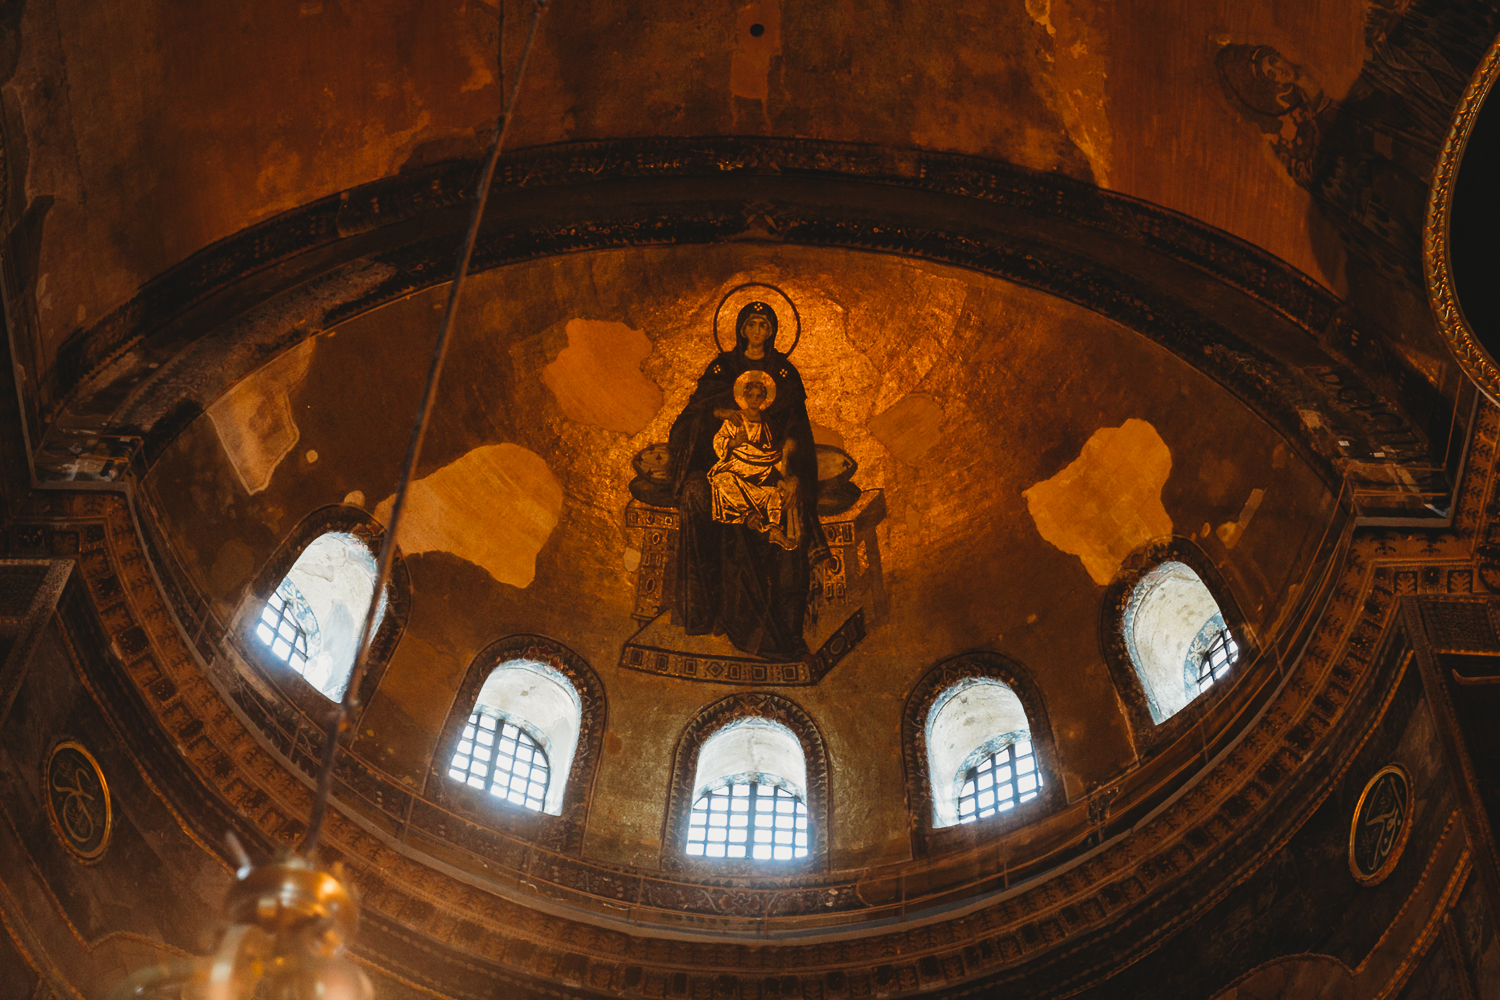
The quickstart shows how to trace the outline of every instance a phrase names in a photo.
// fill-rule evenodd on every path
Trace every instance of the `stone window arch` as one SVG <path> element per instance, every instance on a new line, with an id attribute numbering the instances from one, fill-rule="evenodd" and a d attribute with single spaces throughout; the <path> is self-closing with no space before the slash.
<path id="1" fill-rule="evenodd" d="M 1034 683 L 1020 665 L 997 653 L 967 653 L 938 663 L 919 680 L 909 695 L 903 717 L 903 748 L 907 773 L 908 798 L 916 852 L 925 854 L 948 842 L 1009 828 L 1056 807 L 1062 793 L 1056 770 L 1054 743 L 1049 718 Z"/>
<path id="2" fill-rule="evenodd" d="M 476 823 L 506 828 L 553 850 L 580 851 L 590 792 L 601 751 L 607 716 L 604 688 L 589 664 L 561 643 L 540 635 L 520 634 L 493 642 L 474 658 L 455 697 L 432 759 L 426 786 L 426 797 Z M 504 756 L 521 763 L 510 772 L 520 772 L 529 780 L 496 788 L 496 765 Z M 536 754 L 524 748 L 528 740 L 546 762 L 546 781 L 535 781 Z M 507 724 L 520 733 L 506 735 Z M 493 733 L 485 743 L 483 732 Z"/>
<path id="3" fill-rule="evenodd" d="M 1101 639 L 1105 657 L 1130 720 L 1139 751 L 1149 751 L 1174 739 L 1216 702 L 1256 658 L 1255 640 L 1232 593 L 1211 560 L 1190 540 L 1174 537 L 1153 541 L 1130 555 L 1107 588 L 1101 610 Z"/>
<path id="4" fill-rule="evenodd" d="M 691 796 L 693 801 L 685 850 L 689 857 L 736 860 L 795 861 L 809 856 L 805 757 L 799 740 L 785 725 L 753 715 L 730 722 L 710 735 L 700 747 Z"/>
<path id="5" fill-rule="evenodd" d="M 497 799 L 552 815 L 560 815 L 568 774 L 576 749 L 581 721 L 581 697 L 566 676 L 543 661 L 516 657 L 493 666 L 482 685 L 461 738 L 448 764 L 448 778 L 488 792 Z"/>
<path id="6" fill-rule="evenodd" d="M 376 562 L 385 529 L 362 509 L 332 504 L 317 510 L 302 520 L 275 549 L 249 589 L 238 616 L 238 646 L 246 658 L 262 670 L 282 692 L 307 713 L 317 715 L 344 696 L 374 584 Z M 382 597 L 380 615 L 357 700 L 360 709 L 368 703 L 405 628 L 410 608 L 410 583 L 404 560 L 398 551 L 393 562 L 390 581 Z"/>
<path id="7" fill-rule="evenodd" d="M 816 724 L 802 708 L 784 697 L 768 693 L 743 693 L 729 696 L 704 708 L 686 727 L 675 749 L 663 840 L 663 868 L 771 875 L 828 866 L 828 765 L 826 745 Z M 706 831 L 718 828 L 713 819 L 722 814 L 744 816 L 743 856 L 731 849 L 717 854 L 713 845 L 729 845 L 729 838 L 714 840 Z M 757 853 L 756 829 L 764 834 Z"/>
<path id="8" fill-rule="evenodd" d="M 1007 684 L 993 677 L 969 675 L 940 692 L 928 712 L 926 724 L 927 760 L 933 807 L 933 826 L 945 827 L 982 820 L 1037 799 L 1046 782 L 1037 769 L 1030 724 L 1019 698 Z"/>

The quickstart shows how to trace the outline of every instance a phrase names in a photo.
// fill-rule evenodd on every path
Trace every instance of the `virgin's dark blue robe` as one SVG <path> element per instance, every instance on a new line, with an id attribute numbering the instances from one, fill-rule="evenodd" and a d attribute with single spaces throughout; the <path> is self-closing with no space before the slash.
<path id="1" fill-rule="evenodd" d="M 800 659 L 808 653 L 802 634 L 810 594 L 812 561 L 827 558 L 828 550 L 817 515 L 817 461 L 800 374 L 782 353 L 767 349 L 765 357 L 753 361 L 737 350 L 719 354 L 701 376 L 694 393 L 671 429 L 668 439 L 672 478 L 681 517 L 673 619 L 689 636 L 723 632 L 739 650 L 767 659 L 783 661 Z M 793 444 L 786 468 L 800 483 L 792 515 L 802 518 L 800 545 L 793 551 L 784 550 L 759 531 L 740 524 L 714 522 L 707 472 L 719 460 L 711 443 L 723 420 L 714 410 L 738 410 L 733 393 L 737 376 L 750 369 L 766 371 L 776 383 L 776 398 L 761 416 L 780 445 Z"/>

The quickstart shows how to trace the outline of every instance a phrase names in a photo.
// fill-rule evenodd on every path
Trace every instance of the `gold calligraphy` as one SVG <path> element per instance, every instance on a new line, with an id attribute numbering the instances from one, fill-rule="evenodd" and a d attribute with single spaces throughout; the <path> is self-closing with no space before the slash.
<path id="1" fill-rule="evenodd" d="M 1357 881 L 1367 885 L 1378 883 L 1390 874 L 1399 860 L 1410 826 L 1411 782 L 1405 770 L 1398 765 L 1390 765 L 1377 772 L 1367 783 L 1356 806 L 1350 832 L 1349 861 L 1351 871 Z"/>
<path id="2" fill-rule="evenodd" d="M 112 808 L 107 784 L 97 762 L 89 751 L 79 743 L 67 741 L 55 745 L 44 766 L 44 791 L 54 831 L 66 848 L 81 860 L 90 861 L 97 859 L 107 846 L 112 820 Z"/>

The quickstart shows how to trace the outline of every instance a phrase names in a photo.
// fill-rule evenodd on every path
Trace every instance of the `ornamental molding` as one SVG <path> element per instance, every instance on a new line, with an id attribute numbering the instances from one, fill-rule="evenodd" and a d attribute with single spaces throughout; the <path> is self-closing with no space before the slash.
<path id="1" fill-rule="evenodd" d="M 1168 210 L 1074 180 L 978 157 L 813 140 L 720 137 L 624 140 L 540 148 L 515 154 L 500 166 L 500 188 L 475 249 L 473 271 L 582 251 L 752 241 L 880 253 L 954 266 L 1014 282 L 1093 310 L 1155 341 L 1213 379 L 1261 415 L 1331 484 L 1368 463 L 1430 466 L 1426 433 L 1390 403 L 1381 372 L 1366 373 L 1347 360 L 1368 355 L 1337 298 L 1288 265 L 1229 234 Z M 342 321 L 447 281 L 475 163 L 457 160 L 385 179 L 301 206 L 206 248 L 144 285 L 133 299 L 69 340 L 27 404 L 48 424 L 97 433 L 101 441 L 138 443 L 136 473 L 142 473 L 208 402 L 271 357 Z M 37 467 L 44 478 L 77 463 L 54 433 L 37 448 Z M 1231 297 L 1222 308 L 1202 293 L 1205 277 Z M 99 476 L 115 483 L 131 460 L 126 455 Z"/>
<path id="2" fill-rule="evenodd" d="M 1500 517 L 1493 485 L 1500 410 L 1485 405 L 1451 528 L 1419 533 L 1380 529 L 1359 531 L 1331 583 L 1332 595 L 1302 656 L 1251 724 L 1165 807 L 1136 816 L 1134 801 L 1157 792 L 1122 780 L 1101 845 L 1086 839 L 1074 865 L 1041 864 L 1008 889 L 990 864 L 1022 847 L 1019 840 L 889 869 L 829 873 L 791 885 L 715 885 L 692 874 L 597 864 L 501 836 L 507 851 L 480 858 L 457 842 L 433 839 L 438 806 L 402 789 L 354 754 L 341 751 L 326 843 L 362 894 L 371 931 L 360 956 L 397 978 L 478 996 L 513 987 L 516 996 L 658 997 L 719 991 L 743 997 L 810 993 L 991 995 L 1005 986 L 1039 997 L 1080 991 L 1149 951 L 1253 874 L 1268 857 L 1259 846 L 1286 841 L 1350 765 L 1395 669 L 1390 626 L 1402 593 L 1466 594 L 1473 588 L 1475 545 Z M 80 491 L 37 495 L 21 502 L 5 537 L 13 557 L 76 552 L 80 595 L 65 606 L 63 636 L 88 677 L 91 695 L 109 705 L 133 754 L 173 800 L 186 832 L 201 844 L 219 844 L 227 822 L 262 852 L 298 841 L 311 800 L 310 780 L 294 764 L 307 733 L 277 733 L 278 717 L 255 716 L 239 702 L 232 678 L 189 648 L 166 586 L 158 585 L 144 535 L 123 496 Z M 1083 798 L 1061 809 L 1055 820 L 1094 836 Z M 879 903 L 868 890 L 882 878 L 912 886 L 915 893 Z M 945 915 L 935 905 L 960 899 L 977 902 Z M 653 930 L 706 930 L 711 941 Z"/>
<path id="3" fill-rule="evenodd" d="M 1485 54 L 1458 103 L 1452 124 L 1440 151 L 1434 170 L 1423 231 L 1423 265 L 1428 299 L 1439 329 L 1460 367 L 1492 401 L 1500 402 L 1500 366 L 1479 342 L 1460 305 L 1451 268 L 1451 211 L 1458 173 L 1469 138 L 1484 103 L 1500 75 L 1500 39 L 1496 39 Z"/>

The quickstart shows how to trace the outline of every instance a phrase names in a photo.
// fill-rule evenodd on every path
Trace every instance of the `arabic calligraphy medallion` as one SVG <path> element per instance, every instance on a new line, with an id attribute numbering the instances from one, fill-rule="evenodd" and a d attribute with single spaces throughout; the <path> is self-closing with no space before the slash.
<path id="1" fill-rule="evenodd" d="M 1363 885 L 1374 885 L 1385 879 L 1398 863 L 1411 827 L 1411 783 L 1407 771 L 1395 764 L 1382 768 L 1367 783 L 1356 806 L 1350 832 L 1349 865 L 1355 879 Z"/>
<path id="2" fill-rule="evenodd" d="M 108 787 L 98 763 L 82 744 L 65 740 L 53 748 L 43 769 L 44 793 L 53 830 L 67 849 L 81 860 L 92 861 L 100 857 L 108 845 L 112 822 L 112 808 Z"/>

